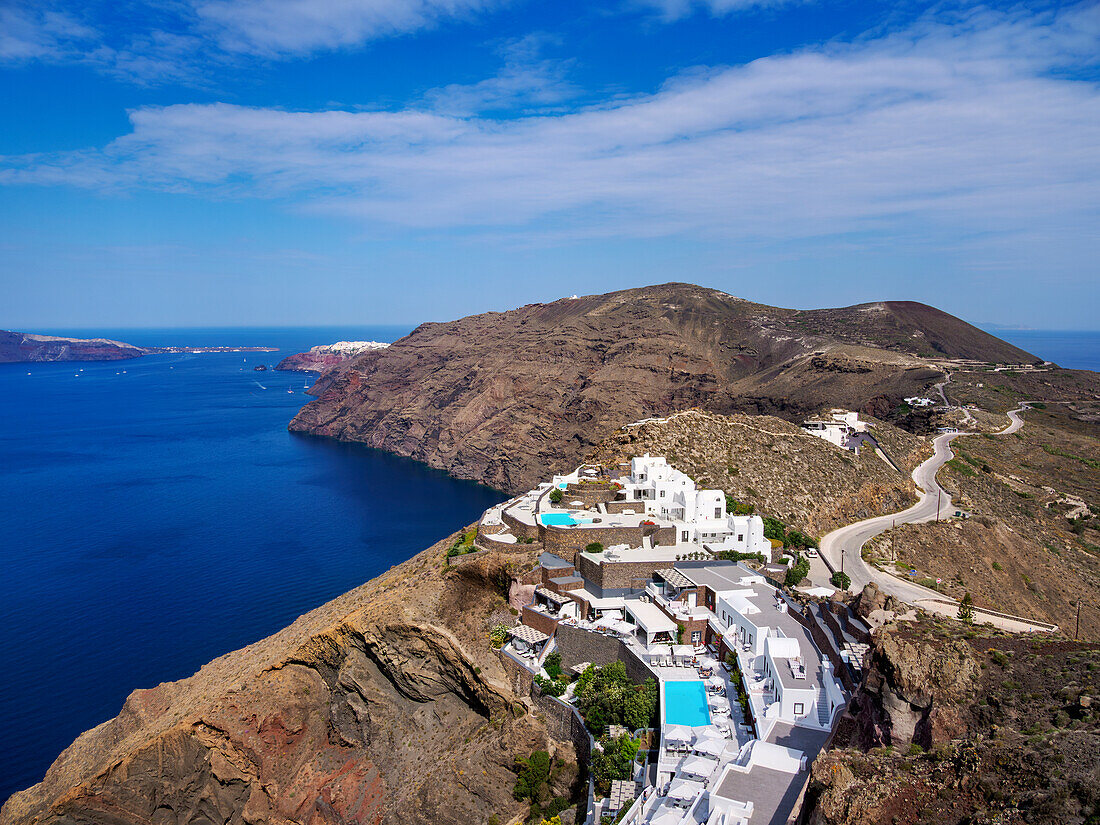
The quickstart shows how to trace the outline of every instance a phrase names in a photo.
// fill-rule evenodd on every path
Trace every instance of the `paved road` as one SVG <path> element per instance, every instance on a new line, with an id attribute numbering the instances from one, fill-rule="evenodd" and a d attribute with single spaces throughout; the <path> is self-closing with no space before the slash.
<path id="1" fill-rule="evenodd" d="M 912 477 L 920 491 L 920 498 L 916 504 L 900 513 L 873 518 L 842 527 L 826 535 L 821 541 L 821 551 L 836 569 L 842 569 L 852 580 L 851 590 L 857 592 L 873 579 L 884 592 L 908 602 L 923 598 L 944 598 L 943 594 L 885 574 L 863 561 L 861 551 L 867 541 L 898 524 L 926 522 L 937 519 L 937 512 L 943 514 L 952 512 L 950 495 L 938 485 L 935 477 L 942 465 L 953 456 L 949 444 L 962 433 L 951 433 L 938 436 L 933 441 L 935 450 L 934 455 L 917 467 Z"/>
<path id="2" fill-rule="evenodd" d="M 858 593 L 869 581 L 874 581 L 882 591 L 908 603 L 945 615 L 957 616 L 956 603 L 942 604 L 948 598 L 941 593 L 889 574 L 867 564 L 862 558 L 862 549 L 867 541 L 899 524 L 928 522 L 953 513 L 950 495 L 940 487 L 936 479 L 937 472 L 954 454 L 950 447 L 951 440 L 968 433 L 946 433 L 933 439 L 934 454 L 914 470 L 912 477 L 921 494 L 918 503 L 896 514 L 877 517 L 842 527 L 824 536 L 821 541 L 821 552 L 834 568 L 842 570 L 851 577 L 851 590 Z M 980 620 L 1011 631 L 1049 630 L 1048 626 L 1034 625 L 1026 621 L 980 614 Z M 1005 435 L 1016 432 L 1024 423 L 1018 414 L 1028 408 L 1025 404 L 1008 414 L 1011 423 L 998 434 Z"/>

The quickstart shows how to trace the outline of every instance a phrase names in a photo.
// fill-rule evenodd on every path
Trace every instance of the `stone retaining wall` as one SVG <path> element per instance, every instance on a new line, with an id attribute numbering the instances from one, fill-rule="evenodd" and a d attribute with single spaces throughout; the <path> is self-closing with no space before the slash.
<path id="1" fill-rule="evenodd" d="M 553 636 L 558 626 L 558 619 L 553 618 L 537 611 L 528 606 L 523 606 L 521 619 L 522 623 L 549 636 Z"/>
<path id="2" fill-rule="evenodd" d="M 584 527 L 569 527 L 551 526 L 543 528 L 544 532 L 543 540 L 546 549 L 550 552 L 560 555 L 568 561 L 575 561 L 574 554 L 593 542 L 600 542 L 606 547 L 621 544 L 627 544 L 634 547 L 642 546 L 643 527 L 602 527 L 593 525 Z"/>
<path id="3" fill-rule="evenodd" d="M 859 642 L 867 644 L 871 644 L 871 635 L 867 631 L 848 620 L 850 615 L 850 608 L 846 605 L 834 602 L 830 602 L 829 607 L 832 612 L 844 619 L 843 624 L 848 633 Z"/>
<path id="4" fill-rule="evenodd" d="M 829 658 L 836 676 L 850 693 L 855 691 L 856 686 L 847 665 L 841 658 L 828 639 L 827 635 L 818 622 L 816 615 L 811 611 L 807 609 L 805 614 L 791 608 L 788 613 L 801 624 L 808 629 L 814 642 L 822 653 Z"/>
<path id="5" fill-rule="evenodd" d="M 583 662 L 587 662 L 601 666 L 617 661 L 622 661 L 630 678 L 636 683 L 654 675 L 634 652 L 617 638 L 563 624 L 558 627 L 556 637 L 557 650 L 561 653 L 563 669 L 568 669 Z"/>
<path id="6" fill-rule="evenodd" d="M 604 589 L 644 587 L 645 583 L 651 580 L 654 570 L 671 567 L 673 562 L 661 562 L 655 561 L 598 563 L 578 553 L 576 562 L 578 574 L 598 587 Z"/>
<path id="7" fill-rule="evenodd" d="M 547 728 L 548 734 L 557 741 L 572 744 L 576 752 L 579 764 L 589 764 L 591 756 L 591 738 L 577 709 L 555 697 L 547 696 L 535 687 L 530 695 Z"/>
<path id="8" fill-rule="evenodd" d="M 510 529 L 513 534 L 518 537 L 540 539 L 539 530 L 540 528 L 536 525 L 528 525 L 504 510 L 501 515 L 502 520 Z"/>

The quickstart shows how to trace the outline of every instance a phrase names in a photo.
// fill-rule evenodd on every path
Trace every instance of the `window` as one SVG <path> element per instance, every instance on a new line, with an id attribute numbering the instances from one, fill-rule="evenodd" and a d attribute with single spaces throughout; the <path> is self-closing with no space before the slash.
<path id="1" fill-rule="evenodd" d="M 700 644 L 702 640 L 702 631 L 696 631 L 691 632 L 691 642 L 696 645 Z"/>
<path id="2" fill-rule="evenodd" d="M 739 543 L 743 543 L 744 541 L 744 535 L 742 534 L 738 534 L 737 538 L 737 542 Z"/>
<path id="3" fill-rule="evenodd" d="M 804 715 L 804 703 L 794 703 L 794 715 L 799 716 Z"/>
<path id="4" fill-rule="evenodd" d="M 660 497 L 665 497 L 665 493 L 666 491 L 662 489 L 661 491 L 660 489 Z"/>
<path id="5" fill-rule="evenodd" d="M 753 645 L 753 636 L 752 634 L 748 634 L 747 640 L 749 645 Z"/>
<path id="6" fill-rule="evenodd" d="M 682 539 L 680 540 L 685 541 L 685 542 L 689 540 L 689 533 L 687 530 L 683 530 L 685 531 L 682 531 Z"/>
<path id="7" fill-rule="evenodd" d="M 721 509 L 723 509 L 719 506 L 720 507 L 715 507 L 715 518 L 721 518 Z"/>

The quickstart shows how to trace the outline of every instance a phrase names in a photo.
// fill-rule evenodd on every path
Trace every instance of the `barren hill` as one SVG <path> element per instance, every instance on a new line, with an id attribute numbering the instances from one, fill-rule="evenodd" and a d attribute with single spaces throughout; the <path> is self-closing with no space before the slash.
<path id="1" fill-rule="evenodd" d="M 573 466 L 591 447 L 623 424 L 692 407 L 718 412 L 774 413 L 793 420 L 828 405 L 875 409 L 892 406 L 905 396 L 920 393 L 942 374 L 928 358 L 965 358 L 996 362 L 1034 362 L 1039 359 L 936 309 L 912 302 L 886 302 L 832 310 L 799 311 L 754 304 L 715 290 L 684 284 L 669 284 L 527 306 L 504 313 L 486 313 L 446 323 L 425 323 L 383 351 L 365 354 L 326 373 L 313 391 L 318 396 L 290 424 L 292 430 L 365 443 L 510 491 L 527 489 L 550 468 Z"/>

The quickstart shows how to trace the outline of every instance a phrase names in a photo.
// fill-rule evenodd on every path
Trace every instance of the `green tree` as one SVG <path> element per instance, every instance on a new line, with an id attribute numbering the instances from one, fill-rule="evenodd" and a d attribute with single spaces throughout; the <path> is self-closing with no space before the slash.
<path id="1" fill-rule="evenodd" d="M 551 679 L 557 679 L 562 675 L 561 658 L 561 654 L 557 651 L 553 651 L 546 656 L 544 660 L 543 666 L 547 673 Z"/>
<path id="2" fill-rule="evenodd" d="M 958 614 L 959 620 L 968 624 L 972 624 L 974 620 L 973 600 L 968 590 L 964 595 L 960 603 Z"/>
<path id="3" fill-rule="evenodd" d="M 562 490 L 559 488 L 554 488 L 549 495 L 549 499 L 551 503 L 557 504 L 561 502 L 564 496 Z"/>
<path id="4" fill-rule="evenodd" d="M 597 790 L 606 795 L 610 790 L 610 781 L 630 779 L 633 772 L 633 765 L 640 743 L 626 733 L 614 739 L 606 738 L 601 741 L 602 749 L 592 756 L 591 768 Z"/>
<path id="5" fill-rule="evenodd" d="M 513 788 L 513 797 L 518 800 L 527 800 L 534 804 L 541 804 L 539 799 L 548 797 L 548 785 L 550 774 L 550 757 L 547 751 L 536 751 L 529 757 L 525 758 L 521 757 L 516 759 L 517 780 Z"/>
<path id="6" fill-rule="evenodd" d="M 846 590 L 851 586 L 851 579 L 847 574 L 840 571 L 835 571 L 830 580 L 833 585 L 839 589 Z"/>

